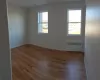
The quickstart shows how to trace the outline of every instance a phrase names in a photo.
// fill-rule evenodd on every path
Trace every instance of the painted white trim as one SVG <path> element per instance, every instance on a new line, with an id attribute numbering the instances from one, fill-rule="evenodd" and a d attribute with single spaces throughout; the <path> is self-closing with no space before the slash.
<path id="1" fill-rule="evenodd" d="M 68 8 L 67 11 L 67 36 L 82 36 L 82 8 Z M 69 21 L 68 23 L 69 19 L 68 21 L 69 17 L 68 15 L 70 14 L 68 14 L 69 10 L 81 10 L 81 23 L 80 21 L 81 25 L 81 30 L 80 34 L 68 34 L 68 27 L 69 29 L 68 25 Z"/>

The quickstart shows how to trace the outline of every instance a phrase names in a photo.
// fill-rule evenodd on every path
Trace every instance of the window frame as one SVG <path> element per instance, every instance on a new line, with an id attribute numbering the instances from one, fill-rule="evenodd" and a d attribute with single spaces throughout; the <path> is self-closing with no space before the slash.
<path id="1" fill-rule="evenodd" d="M 38 11 L 37 16 L 38 14 L 38 19 L 37 17 L 38 21 L 37 20 L 38 27 L 38 34 L 48 34 L 48 32 L 46 33 L 42 32 L 44 31 L 39 31 L 39 25 L 42 24 L 40 25 L 44 24 L 47 24 L 48 26 L 48 22 L 42 22 L 40 18 L 40 15 L 42 19 L 42 16 L 40 14 L 44 12 L 47 12 L 48 14 L 48 11 Z M 41 27 L 42 29 L 44 28 L 42 27 Z M 48 28 L 47 27 L 47 29 L 48 29 Z"/>
<path id="2" fill-rule="evenodd" d="M 67 36 L 82 36 L 82 8 L 70 8 L 68 9 L 67 10 Z M 79 22 L 69 22 L 69 11 L 71 10 L 81 10 L 81 21 Z M 69 30 L 68 32 L 69 28 L 68 24 L 70 23 L 80 23 L 81 25 L 80 34 L 69 34 Z"/>

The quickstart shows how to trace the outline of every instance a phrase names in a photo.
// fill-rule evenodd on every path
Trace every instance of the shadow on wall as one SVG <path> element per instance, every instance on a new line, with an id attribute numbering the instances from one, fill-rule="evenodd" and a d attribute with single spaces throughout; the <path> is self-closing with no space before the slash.
<path id="1" fill-rule="evenodd" d="M 8 7 L 8 21 L 9 33 L 10 47 L 11 48 L 17 47 L 21 45 L 25 44 L 26 40 L 25 42 L 26 38 L 26 24 L 25 19 L 26 21 L 25 17 L 26 19 L 26 14 L 24 9 L 12 7 Z"/>

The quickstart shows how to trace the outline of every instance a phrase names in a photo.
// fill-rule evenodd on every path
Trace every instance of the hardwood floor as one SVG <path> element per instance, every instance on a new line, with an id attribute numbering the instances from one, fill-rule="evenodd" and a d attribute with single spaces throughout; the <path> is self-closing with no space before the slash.
<path id="1" fill-rule="evenodd" d="M 26 45 L 16 48 L 12 49 L 12 74 L 13 80 L 86 80 L 86 77 L 84 65 L 84 58 L 83 53 L 79 52 L 68 52 L 53 50 L 46 49 L 38 47 L 31 45 Z"/>

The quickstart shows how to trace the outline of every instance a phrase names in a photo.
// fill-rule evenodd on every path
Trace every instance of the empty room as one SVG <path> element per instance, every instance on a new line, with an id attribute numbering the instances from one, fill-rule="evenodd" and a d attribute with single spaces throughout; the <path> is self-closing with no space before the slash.
<path id="1" fill-rule="evenodd" d="M 0 80 L 100 80 L 100 1 L 98 0 L 0 0 Z"/>
<path id="2" fill-rule="evenodd" d="M 8 0 L 7 3 L 7 15 L 8 19 L 9 39 L 10 47 L 11 51 L 11 55 L 12 59 L 11 58 L 12 66 L 12 79 L 15 80 L 86 80 L 86 72 L 84 62 L 84 55 L 85 27 L 85 1 L 81 0 L 54 0 L 40 0 L 42 1 L 36 0 Z"/>
<path id="3" fill-rule="evenodd" d="M 7 15 L 8 19 L 9 39 L 10 47 L 11 51 L 11 55 L 12 59 L 11 58 L 12 64 L 12 79 L 15 80 L 86 80 L 86 72 L 84 62 L 84 55 L 85 27 L 85 1 L 81 0 L 40 0 L 42 1 L 36 0 L 8 0 L 7 3 Z"/>

